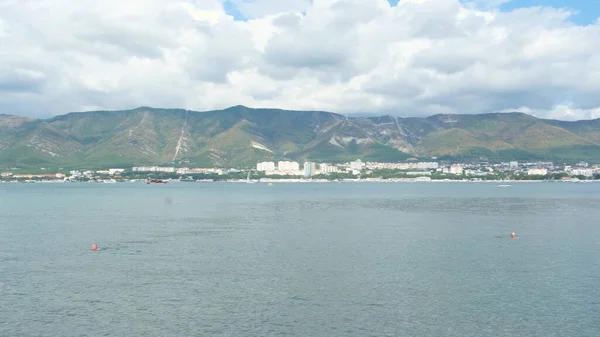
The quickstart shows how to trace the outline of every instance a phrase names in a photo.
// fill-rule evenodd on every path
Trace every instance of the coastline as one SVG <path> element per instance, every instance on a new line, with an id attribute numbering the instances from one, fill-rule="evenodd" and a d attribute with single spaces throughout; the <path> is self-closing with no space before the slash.
<path id="1" fill-rule="evenodd" d="M 600 182 L 600 180 L 557 180 L 553 181 L 535 180 L 480 180 L 458 179 L 441 179 L 423 180 L 415 178 L 381 179 L 344 179 L 338 180 L 316 179 L 276 179 L 250 180 L 250 183 L 269 184 L 278 183 L 276 184 L 285 183 L 481 183 L 498 184 L 503 187 L 510 187 L 509 184 L 518 183 L 583 183 Z M 18 183 L 22 184 L 41 183 L 47 184 L 51 183 L 86 184 L 103 184 L 142 183 L 146 184 L 144 180 L 136 181 L 127 180 L 123 181 L 75 181 L 53 180 L 42 180 L 40 181 L 0 181 L 3 184 L 9 184 Z M 166 180 L 167 183 L 248 183 L 248 180 L 226 180 L 210 181 L 202 180 L 192 181 Z"/>

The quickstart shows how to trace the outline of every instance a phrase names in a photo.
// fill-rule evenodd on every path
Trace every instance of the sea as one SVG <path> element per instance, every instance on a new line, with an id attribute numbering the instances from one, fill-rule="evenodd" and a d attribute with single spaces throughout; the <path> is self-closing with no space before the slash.
<path id="1" fill-rule="evenodd" d="M 160 184 L 128 183 L 64 183 L 0 184 L 0 336 L 382 336 L 455 336 L 600 337 L 600 183 L 511 183 L 511 187 L 499 188 L 497 183 L 471 182 L 357 183 L 179 183 Z M 90 250 L 94 242 L 101 250 Z"/>

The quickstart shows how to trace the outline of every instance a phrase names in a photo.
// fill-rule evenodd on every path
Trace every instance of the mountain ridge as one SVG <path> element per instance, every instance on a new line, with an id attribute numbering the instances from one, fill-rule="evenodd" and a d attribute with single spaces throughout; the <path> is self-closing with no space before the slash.
<path id="1" fill-rule="evenodd" d="M 339 162 L 357 159 L 376 161 L 402 161 L 412 158 L 422 160 L 434 157 L 450 160 L 520 160 L 587 161 L 600 162 L 600 119 L 569 121 L 539 118 L 520 112 L 502 112 L 475 114 L 440 114 L 424 117 L 398 117 L 389 115 L 362 117 L 351 117 L 327 111 L 305 111 L 270 108 L 254 108 L 239 105 L 220 110 L 198 111 L 174 108 L 157 108 L 142 106 L 128 110 L 105 110 L 74 112 L 42 119 L 0 114 L 0 167 L 81 166 L 94 167 L 173 164 L 201 166 L 253 166 L 257 161 L 286 159 L 302 161 Z"/>

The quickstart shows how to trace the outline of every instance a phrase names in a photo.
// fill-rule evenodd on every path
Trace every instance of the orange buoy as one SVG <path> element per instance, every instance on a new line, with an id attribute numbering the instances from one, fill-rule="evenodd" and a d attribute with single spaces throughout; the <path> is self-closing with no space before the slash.
<path id="1" fill-rule="evenodd" d="M 91 249 L 94 251 L 97 251 L 98 249 L 98 247 L 96 243 L 94 243 L 91 245 Z"/>

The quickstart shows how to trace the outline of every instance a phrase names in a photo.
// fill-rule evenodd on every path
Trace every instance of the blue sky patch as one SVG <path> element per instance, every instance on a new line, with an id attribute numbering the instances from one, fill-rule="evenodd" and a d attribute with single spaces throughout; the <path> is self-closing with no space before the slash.
<path id="1" fill-rule="evenodd" d="M 510 11 L 518 8 L 542 6 L 558 8 L 565 8 L 577 12 L 574 16 L 571 17 L 571 21 L 579 25 L 587 25 L 594 24 L 598 19 L 600 15 L 600 0 L 513 0 L 505 4 L 501 5 L 501 10 Z"/>
<path id="2" fill-rule="evenodd" d="M 233 16 L 234 20 L 239 21 L 245 21 L 247 18 L 238 10 L 236 5 L 231 1 L 230 0 L 227 0 L 223 1 L 223 8 L 226 13 L 227 14 Z"/>
<path id="3" fill-rule="evenodd" d="M 501 11 L 511 11 L 520 8 L 536 7 L 538 6 L 560 8 L 566 8 L 576 12 L 576 14 L 570 18 L 575 24 L 582 25 L 587 25 L 594 24 L 600 16 L 600 0 L 512 0 L 500 6 Z M 234 3 L 230 0 L 225 0 L 223 3 L 223 7 L 226 13 L 234 17 L 235 20 L 246 20 L 243 14 L 239 11 Z M 392 6 L 396 6 L 400 0 L 388 0 Z M 472 0 L 463 0 L 463 2 L 472 2 Z"/>

